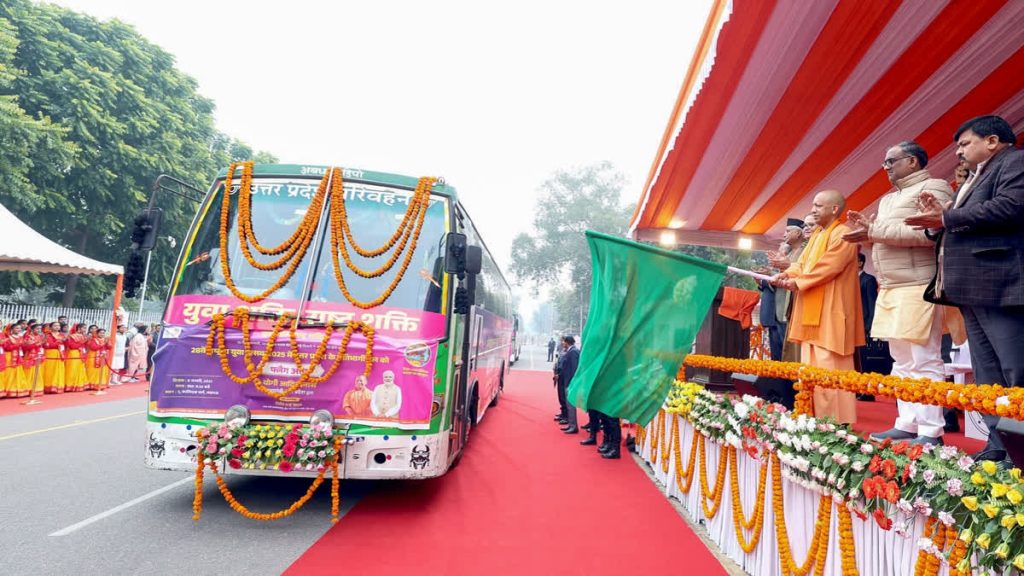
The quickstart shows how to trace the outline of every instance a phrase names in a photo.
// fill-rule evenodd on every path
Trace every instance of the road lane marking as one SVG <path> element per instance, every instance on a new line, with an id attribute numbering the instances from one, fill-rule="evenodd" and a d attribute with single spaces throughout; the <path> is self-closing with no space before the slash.
<path id="1" fill-rule="evenodd" d="M 72 423 L 35 430 L 7 435 L 5 436 L 0 436 L 0 442 L 17 438 L 53 431 L 112 420 L 130 416 L 140 415 L 146 412 L 142 410 L 117 415 L 87 420 L 80 420 Z"/>
<path id="2" fill-rule="evenodd" d="M 190 476 L 168 485 L 150 492 L 144 495 L 122 504 L 77 523 L 52 533 L 48 535 L 53 537 L 65 536 L 91 524 L 115 514 L 180 486 L 194 482 L 194 478 Z"/>

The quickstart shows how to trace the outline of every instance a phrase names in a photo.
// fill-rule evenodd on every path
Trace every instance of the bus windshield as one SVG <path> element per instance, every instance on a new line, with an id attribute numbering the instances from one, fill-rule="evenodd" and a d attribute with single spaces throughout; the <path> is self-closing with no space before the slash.
<path id="1" fill-rule="evenodd" d="M 442 312 L 442 242 L 446 227 L 447 199 L 435 195 L 431 201 L 407 269 L 384 305 L 393 308 Z M 253 182 L 251 220 L 255 235 L 262 246 L 277 246 L 292 234 L 304 216 L 317 189 L 318 181 L 256 177 Z M 344 186 L 346 212 L 353 238 L 364 251 L 379 248 L 393 235 L 408 207 L 411 191 L 370 184 L 346 182 Z M 232 296 L 222 275 L 220 248 L 220 218 L 223 184 L 219 184 L 208 209 L 197 226 L 194 243 L 183 257 L 180 277 L 173 295 Z M 317 266 L 308 298 L 310 302 L 348 302 L 337 281 L 331 253 L 332 245 L 329 231 L 325 231 L 318 247 L 311 247 L 293 276 L 268 298 L 285 301 L 299 301 L 309 268 Z M 270 288 L 281 276 L 285 269 L 262 271 L 249 265 L 239 247 L 236 192 L 232 192 L 227 247 L 232 280 L 242 293 L 255 294 Z M 353 298 L 365 302 L 373 301 L 389 287 L 402 268 L 404 253 L 388 272 L 374 278 L 364 278 L 353 272 L 339 253 L 337 259 L 346 287 Z M 376 270 L 387 256 L 370 259 L 361 257 L 349 246 L 348 257 L 352 265 L 365 271 Z M 257 261 L 264 263 L 272 259 L 256 254 Z"/>

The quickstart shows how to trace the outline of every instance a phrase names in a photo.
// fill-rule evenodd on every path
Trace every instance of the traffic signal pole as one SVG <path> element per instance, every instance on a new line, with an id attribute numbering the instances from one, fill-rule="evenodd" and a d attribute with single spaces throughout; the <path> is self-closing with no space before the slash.
<path id="1" fill-rule="evenodd" d="M 141 319 L 144 308 L 147 284 L 148 280 L 148 275 L 152 253 L 151 249 L 150 251 L 147 251 L 146 263 L 144 275 L 141 287 L 141 293 L 138 313 L 140 321 Z"/>

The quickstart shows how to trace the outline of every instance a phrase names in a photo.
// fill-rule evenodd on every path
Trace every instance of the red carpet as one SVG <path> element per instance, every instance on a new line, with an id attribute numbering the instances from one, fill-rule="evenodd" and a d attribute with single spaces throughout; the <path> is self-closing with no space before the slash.
<path id="1" fill-rule="evenodd" d="M 557 408 L 550 372 L 513 372 L 499 406 L 489 411 L 472 436 L 461 464 L 443 478 L 418 482 L 383 482 L 289 568 L 287 574 L 334 573 L 377 575 L 540 575 L 665 574 L 717 575 L 727 573 L 628 454 L 620 460 L 602 460 L 593 448 L 577 445 L 584 434 L 565 436 L 551 419 Z"/>
<path id="2" fill-rule="evenodd" d="M 38 395 L 36 399 L 42 402 L 38 404 L 30 405 L 21 404 L 29 398 L 6 398 L 0 399 L 0 416 L 7 416 L 74 406 L 99 403 L 148 396 L 148 383 L 144 381 L 129 383 L 110 387 L 106 390 L 106 394 L 97 396 L 90 392 L 77 392 L 71 393 Z"/>
<path id="3" fill-rule="evenodd" d="M 893 427 L 897 413 L 896 401 L 892 399 L 879 398 L 872 402 L 858 401 L 857 406 L 858 421 L 854 426 L 855 430 L 866 435 L 873 432 L 888 430 Z M 984 441 L 966 438 L 962 432 L 964 428 L 964 419 L 962 414 L 959 414 L 959 421 L 961 432 L 953 433 L 945 433 L 943 438 L 946 444 L 955 446 L 969 453 L 979 451 L 985 445 Z"/>

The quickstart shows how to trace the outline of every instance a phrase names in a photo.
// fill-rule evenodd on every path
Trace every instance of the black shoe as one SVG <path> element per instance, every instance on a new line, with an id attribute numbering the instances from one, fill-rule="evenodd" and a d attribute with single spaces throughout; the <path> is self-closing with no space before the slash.
<path id="1" fill-rule="evenodd" d="M 588 431 L 596 431 L 596 426 L 594 426 L 594 424 L 588 422 L 587 424 L 581 427 L 581 429 Z"/>
<path id="2" fill-rule="evenodd" d="M 563 414 L 559 413 L 554 416 L 553 420 L 557 421 L 559 420 L 563 420 L 567 417 Z"/>
<path id="3" fill-rule="evenodd" d="M 603 442 L 598 448 L 598 452 L 602 454 L 606 453 L 607 452 L 612 449 L 612 446 L 606 442 Z"/>
<path id="4" fill-rule="evenodd" d="M 564 418 L 558 420 L 557 423 L 560 426 L 565 426 L 568 424 L 568 420 Z"/>
<path id="5" fill-rule="evenodd" d="M 1006 460 L 1007 454 L 1005 450 L 993 448 L 990 444 L 986 443 L 982 450 L 970 456 L 976 461 L 987 460 L 998 462 Z"/>
<path id="6" fill-rule="evenodd" d="M 608 452 L 601 453 L 602 458 L 609 459 L 620 459 L 620 452 L 617 448 L 613 450 Z"/>
<path id="7" fill-rule="evenodd" d="M 571 426 L 563 428 L 562 427 L 562 431 L 567 434 L 577 434 L 579 431 L 577 427 L 575 426 Z"/>
<path id="8" fill-rule="evenodd" d="M 587 446 L 592 445 L 596 445 L 597 443 L 597 439 L 592 436 L 580 441 L 581 446 L 582 445 Z"/>

